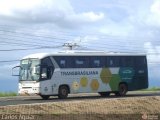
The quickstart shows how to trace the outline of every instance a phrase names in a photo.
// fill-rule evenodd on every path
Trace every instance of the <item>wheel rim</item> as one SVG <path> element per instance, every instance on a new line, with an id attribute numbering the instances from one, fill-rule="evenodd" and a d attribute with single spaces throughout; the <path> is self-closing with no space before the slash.
<path id="1" fill-rule="evenodd" d="M 65 96 L 67 94 L 67 90 L 66 89 L 62 89 L 61 93 L 63 93 L 61 94 Z"/>
<path id="2" fill-rule="evenodd" d="M 125 85 L 121 85 L 120 88 L 120 93 L 121 95 L 125 95 L 126 91 L 126 86 Z"/>

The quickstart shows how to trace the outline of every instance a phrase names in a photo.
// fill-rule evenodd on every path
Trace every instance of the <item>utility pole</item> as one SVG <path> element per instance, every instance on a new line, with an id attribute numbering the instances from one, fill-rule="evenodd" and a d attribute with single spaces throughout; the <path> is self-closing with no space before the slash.
<path id="1" fill-rule="evenodd" d="M 79 45 L 76 44 L 78 43 L 64 43 L 63 47 L 68 47 L 70 49 L 68 50 L 73 50 L 74 47 L 78 47 Z"/>

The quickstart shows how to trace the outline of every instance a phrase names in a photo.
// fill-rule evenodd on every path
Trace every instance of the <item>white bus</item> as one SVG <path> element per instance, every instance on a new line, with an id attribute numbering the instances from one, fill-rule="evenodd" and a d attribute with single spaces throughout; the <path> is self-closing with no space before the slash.
<path id="1" fill-rule="evenodd" d="M 25 57 L 20 61 L 19 80 L 19 87 L 18 94 L 26 94 L 30 95 L 35 94 L 40 95 L 43 99 L 47 99 L 51 96 L 57 95 L 61 99 L 67 98 L 68 94 L 83 93 L 98 93 L 102 96 L 107 96 L 111 93 L 115 93 L 115 95 L 123 96 L 128 92 L 126 91 L 130 91 L 148 88 L 148 76 L 146 55 L 142 54 L 133 54 L 111 53 L 91 51 L 66 51 L 64 52 L 59 52 L 50 54 L 48 53 L 44 53 L 32 54 Z"/>

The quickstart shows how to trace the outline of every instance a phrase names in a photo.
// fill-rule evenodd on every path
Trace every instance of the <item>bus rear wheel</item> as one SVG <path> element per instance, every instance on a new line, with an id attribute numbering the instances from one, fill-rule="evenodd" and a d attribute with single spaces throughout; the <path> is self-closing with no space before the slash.
<path id="1" fill-rule="evenodd" d="M 69 91 L 68 87 L 66 86 L 62 86 L 59 88 L 58 97 L 58 98 L 63 99 L 67 98 Z"/>
<path id="2" fill-rule="evenodd" d="M 127 85 L 123 83 L 119 85 L 119 91 L 115 93 L 117 97 L 118 96 L 125 96 L 128 90 Z"/>
<path id="3" fill-rule="evenodd" d="M 100 96 L 105 97 L 110 95 L 110 92 L 99 92 Z"/>
<path id="4" fill-rule="evenodd" d="M 50 96 L 48 95 L 41 95 L 41 98 L 44 100 L 48 100 Z"/>

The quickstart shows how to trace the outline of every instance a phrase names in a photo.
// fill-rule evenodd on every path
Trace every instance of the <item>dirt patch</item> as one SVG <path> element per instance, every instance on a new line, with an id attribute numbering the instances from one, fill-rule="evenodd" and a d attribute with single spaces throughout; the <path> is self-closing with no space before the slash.
<path id="1" fill-rule="evenodd" d="M 127 119 L 141 119 L 142 116 L 147 114 L 151 116 L 151 117 L 155 117 L 154 119 L 160 118 L 160 96 L 148 96 L 146 97 L 137 97 L 125 98 L 127 97 L 121 98 L 114 98 L 106 99 L 108 98 L 100 99 L 95 99 L 83 100 L 71 101 L 57 102 L 41 104 L 24 105 L 8 106 L 0 107 L 0 113 L 1 115 L 6 114 L 14 114 L 21 115 L 19 114 L 30 115 L 35 115 L 34 119 L 55 119 L 69 119 L 73 120 L 78 119 L 76 120 L 83 119 L 92 119 L 96 120 L 98 119 L 102 120 L 111 119 L 122 119 L 120 118 Z"/>

